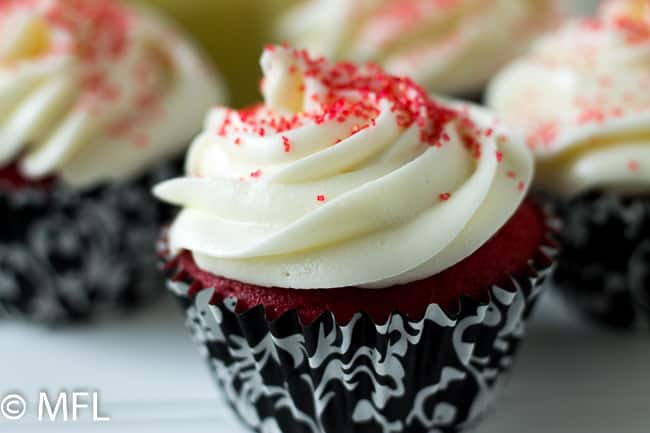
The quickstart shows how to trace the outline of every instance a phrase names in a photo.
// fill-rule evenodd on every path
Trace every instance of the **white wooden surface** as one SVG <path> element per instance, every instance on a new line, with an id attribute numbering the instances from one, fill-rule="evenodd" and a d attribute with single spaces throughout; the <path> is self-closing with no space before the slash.
<path id="1" fill-rule="evenodd" d="M 33 406 L 21 422 L 0 421 L 0 432 L 33 433 L 67 432 L 170 433 L 245 433 L 219 399 L 205 368 L 182 323 L 181 315 L 170 301 L 163 303 L 130 319 L 104 322 L 89 328 L 48 331 L 24 324 L 0 323 L 0 398 L 9 392 L 18 391 L 29 400 L 37 398 L 39 391 L 80 390 L 100 391 L 101 395 L 101 412 L 112 417 L 111 423 L 37 423 Z M 500 401 L 495 414 L 482 425 L 479 433 L 650 433 L 650 335 L 636 336 L 617 335 L 592 328 L 572 317 L 563 304 L 552 297 L 547 297 L 532 326 L 514 374 Z"/>

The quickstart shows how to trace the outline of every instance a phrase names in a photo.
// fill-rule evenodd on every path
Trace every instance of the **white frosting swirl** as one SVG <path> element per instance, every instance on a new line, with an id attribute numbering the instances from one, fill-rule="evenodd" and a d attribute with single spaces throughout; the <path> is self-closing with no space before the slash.
<path id="1" fill-rule="evenodd" d="M 329 57 L 378 62 L 392 73 L 411 77 L 429 89 L 446 93 L 467 93 L 479 91 L 501 66 L 522 52 L 533 37 L 555 22 L 560 9 L 556 0 L 364 0 L 311 0 L 294 8 L 280 22 L 278 32 L 282 38 Z"/>
<path id="2" fill-rule="evenodd" d="M 560 30 L 542 39 L 529 54 L 506 69 L 494 80 L 488 93 L 489 104 L 508 121 L 526 134 L 528 143 L 538 159 L 538 181 L 541 187 L 562 196 L 571 197 L 590 190 L 612 190 L 622 193 L 648 192 L 650 188 L 650 93 L 644 91 L 650 84 L 650 5 L 644 0 L 616 0 L 603 4 L 599 17 L 572 21 Z"/>
<path id="3" fill-rule="evenodd" d="M 509 136 L 488 113 L 472 106 L 435 101 L 409 79 L 392 77 L 373 66 L 359 68 L 347 63 L 331 65 L 322 59 L 312 59 L 304 52 L 271 46 L 262 57 L 264 105 L 238 112 L 219 107 L 209 114 L 204 131 L 193 143 L 187 161 L 187 177 L 171 180 L 156 186 L 156 196 L 184 208 L 170 229 L 169 238 L 172 250 L 190 250 L 200 267 L 218 275 L 253 284 L 303 289 L 351 286 L 384 287 L 422 279 L 438 273 L 470 255 L 495 234 L 519 207 L 532 174 L 532 159 L 524 147 L 512 142 Z"/>
<path id="4" fill-rule="evenodd" d="M 87 188 L 103 181 L 123 179 L 138 175 L 152 164 L 172 156 L 182 150 L 200 125 L 202 113 L 220 100 L 221 91 L 215 77 L 203 62 L 195 47 L 162 18 L 148 11 L 130 9 L 116 0 L 5 0 L 0 7 L 0 167 L 16 162 L 23 175 L 34 179 L 56 175 L 71 186 Z"/>

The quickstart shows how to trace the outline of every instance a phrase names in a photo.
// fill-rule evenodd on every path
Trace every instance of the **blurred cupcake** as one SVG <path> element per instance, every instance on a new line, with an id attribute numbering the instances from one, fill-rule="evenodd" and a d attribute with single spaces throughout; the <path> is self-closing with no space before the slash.
<path id="1" fill-rule="evenodd" d="M 259 81 L 259 73 L 256 67 L 261 49 L 272 36 L 272 29 L 270 25 L 284 11 L 302 0 L 129 0 L 134 3 L 151 5 L 161 9 L 174 18 L 199 42 L 203 45 L 209 55 L 219 68 L 228 84 L 232 103 L 238 107 L 253 103 L 259 98 L 254 84 Z"/>
<path id="2" fill-rule="evenodd" d="M 248 424 L 259 431 L 321 433 L 375 431 L 429 432 L 433 429 L 452 431 L 475 424 L 489 409 L 502 373 L 510 367 L 527 318 L 551 265 L 546 216 L 535 203 L 523 201 L 532 175 L 532 157 L 487 112 L 473 106 L 435 100 L 410 79 L 390 76 L 376 66 L 358 67 L 350 63 L 335 64 L 286 47 L 268 46 L 262 57 L 264 103 L 241 111 L 218 107 L 209 114 L 203 133 L 193 143 L 186 162 L 186 176 L 157 185 L 156 196 L 183 209 L 161 241 L 160 252 L 171 279 L 169 285 L 187 311 L 188 321 L 230 403 Z"/>
<path id="3" fill-rule="evenodd" d="M 326 56 L 378 62 L 392 73 L 411 77 L 428 89 L 436 92 L 480 98 L 480 93 L 487 82 L 501 66 L 522 52 L 533 37 L 554 23 L 559 14 L 558 2 L 554 0 L 459 0 L 447 1 L 411 0 L 310 0 L 294 8 L 278 24 L 278 34 L 282 38 Z"/>
<path id="4" fill-rule="evenodd" d="M 564 252 L 557 275 L 558 281 L 590 315 L 618 327 L 630 327 L 648 320 L 650 309 L 650 95 L 646 90 L 650 84 L 650 7 L 647 1 L 606 1 L 597 17 L 573 21 L 541 40 L 527 56 L 511 65 L 496 78 L 489 92 L 489 103 L 503 116 L 526 133 L 528 144 L 538 157 L 538 189 L 558 198 L 566 223 L 563 235 Z"/>
<path id="5" fill-rule="evenodd" d="M 87 318 L 110 307 L 130 307 L 159 290 L 155 264 L 149 257 L 163 208 L 147 193 L 152 183 L 173 175 L 172 162 L 186 147 L 201 122 L 202 113 L 220 100 L 221 93 L 214 75 L 206 68 L 195 48 L 164 19 L 145 11 L 129 9 L 118 1 L 53 0 L 10 0 L 0 4 L 0 211 L 4 217 L 0 235 L 0 310 L 44 321 Z"/>

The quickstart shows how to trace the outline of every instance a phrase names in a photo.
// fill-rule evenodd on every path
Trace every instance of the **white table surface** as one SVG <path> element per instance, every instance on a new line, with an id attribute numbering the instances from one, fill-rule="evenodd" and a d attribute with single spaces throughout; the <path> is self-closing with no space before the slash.
<path id="1" fill-rule="evenodd" d="M 51 331 L 20 323 L 0 323 L 0 398 L 10 392 L 20 392 L 28 401 L 29 410 L 23 420 L 16 422 L 0 419 L 0 432 L 17 433 L 63 432 L 176 433 L 245 433 L 221 402 L 199 355 L 182 323 L 182 316 L 173 303 L 168 300 L 134 317 L 117 321 L 105 321 L 90 327 Z M 547 296 L 529 330 L 529 335 L 509 384 L 501 398 L 495 414 L 480 427 L 479 433 L 649 433 L 650 428 L 650 335 L 626 336 L 608 333 L 574 319 L 563 304 L 552 296 Z M 100 415 L 111 415 L 110 423 L 38 423 L 33 405 L 40 391 L 58 392 L 62 389 L 100 391 Z"/>

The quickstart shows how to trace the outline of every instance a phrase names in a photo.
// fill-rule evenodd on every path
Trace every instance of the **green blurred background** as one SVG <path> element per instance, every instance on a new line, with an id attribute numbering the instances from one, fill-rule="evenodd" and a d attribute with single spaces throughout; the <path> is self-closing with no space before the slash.
<path id="1" fill-rule="evenodd" d="M 257 84 L 261 76 L 259 65 L 259 58 L 264 45 L 274 40 L 272 26 L 275 17 L 285 9 L 300 0 L 129 0 L 135 3 L 146 4 L 158 7 L 165 11 L 202 43 L 211 55 L 215 64 L 226 80 L 228 85 L 231 103 L 239 108 L 260 100 Z"/>

